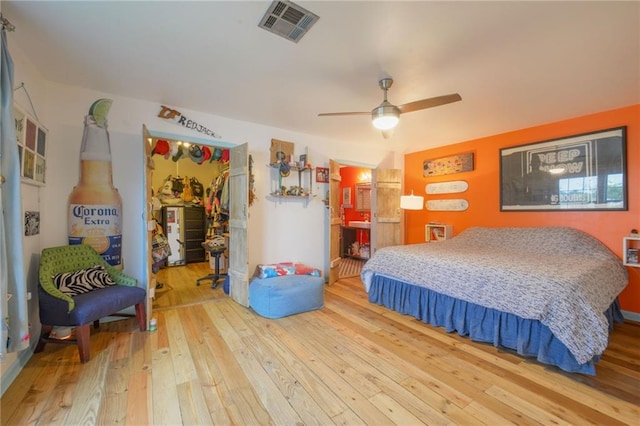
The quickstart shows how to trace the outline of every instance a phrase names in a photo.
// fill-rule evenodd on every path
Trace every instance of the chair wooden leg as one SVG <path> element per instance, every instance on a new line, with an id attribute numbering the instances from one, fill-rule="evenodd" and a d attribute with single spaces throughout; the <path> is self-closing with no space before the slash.
<path id="1" fill-rule="evenodd" d="M 146 329 L 146 313 L 145 304 L 142 302 L 135 305 L 136 316 L 138 323 L 140 331 L 145 331 Z"/>
<path id="2" fill-rule="evenodd" d="M 81 363 L 85 363 L 89 361 L 90 357 L 90 328 L 89 324 L 84 324 L 76 327 L 76 337 L 79 353 Z"/>
<path id="3" fill-rule="evenodd" d="M 44 323 L 41 327 L 41 331 L 39 340 L 34 352 L 39 352 L 43 351 L 46 344 L 47 343 L 46 338 L 48 338 L 51 331 L 52 331 L 53 327 L 54 326 L 48 325 L 44 325 Z"/>

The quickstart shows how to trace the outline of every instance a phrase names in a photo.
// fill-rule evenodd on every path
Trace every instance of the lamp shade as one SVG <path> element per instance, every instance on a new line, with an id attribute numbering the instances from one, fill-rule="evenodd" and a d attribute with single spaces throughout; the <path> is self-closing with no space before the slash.
<path id="1" fill-rule="evenodd" d="M 399 120 L 400 110 L 395 106 L 386 101 L 385 101 L 377 107 L 372 110 L 372 120 L 374 127 L 380 130 L 388 130 L 394 128 L 397 124 Z"/>
<path id="2" fill-rule="evenodd" d="M 400 208 L 407 210 L 422 210 L 424 203 L 424 196 L 415 196 L 412 191 L 411 195 L 401 196 L 400 201 Z"/>

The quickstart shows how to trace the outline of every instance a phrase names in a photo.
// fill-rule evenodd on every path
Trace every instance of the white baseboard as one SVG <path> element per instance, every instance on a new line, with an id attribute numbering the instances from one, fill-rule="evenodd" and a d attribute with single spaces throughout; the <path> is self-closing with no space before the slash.
<path id="1" fill-rule="evenodd" d="M 22 370 L 23 368 L 32 356 L 35 348 L 35 344 L 18 353 L 16 357 L 10 365 L 6 369 L 2 374 L 0 382 L 0 396 L 4 394 L 4 393 L 9 387 Z M 37 344 L 37 339 L 35 343 Z"/>
<path id="2" fill-rule="evenodd" d="M 640 322 L 640 313 L 638 313 L 627 311 L 621 310 L 623 316 L 626 320 L 630 320 L 638 322 Z"/>

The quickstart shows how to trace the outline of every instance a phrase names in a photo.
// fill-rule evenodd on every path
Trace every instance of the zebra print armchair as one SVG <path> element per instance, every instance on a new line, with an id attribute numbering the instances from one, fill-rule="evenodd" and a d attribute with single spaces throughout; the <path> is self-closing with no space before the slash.
<path id="1" fill-rule="evenodd" d="M 108 264 L 91 246 L 82 244 L 54 247 L 44 249 L 40 258 L 39 279 L 40 284 L 38 288 L 40 321 L 42 325 L 40 339 L 35 351 L 39 352 L 43 350 L 46 343 L 77 343 L 81 362 L 85 363 L 89 361 L 90 324 L 94 323 L 94 328 L 99 328 L 99 319 L 115 315 L 131 316 L 118 312 L 135 305 L 135 313 L 140 331 L 146 330 L 146 313 L 145 308 L 146 292 L 143 288 L 137 287 L 137 280 Z M 71 296 L 62 292 L 57 286 L 54 279 L 55 275 L 85 270 L 102 265 L 115 284 Z M 66 340 L 54 339 L 49 337 L 51 331 L 54 326 L 62 326 L 75 327 L 75 339 Z"/>

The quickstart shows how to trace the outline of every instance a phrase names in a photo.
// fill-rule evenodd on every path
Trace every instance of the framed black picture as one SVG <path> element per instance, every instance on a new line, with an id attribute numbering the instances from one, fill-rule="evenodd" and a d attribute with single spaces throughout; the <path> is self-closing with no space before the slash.
<path id="1" fill-rule="evenodd" d="M 500 149 L 500 211 L 627 210 L 626 135 L 626 126 Z"/>

